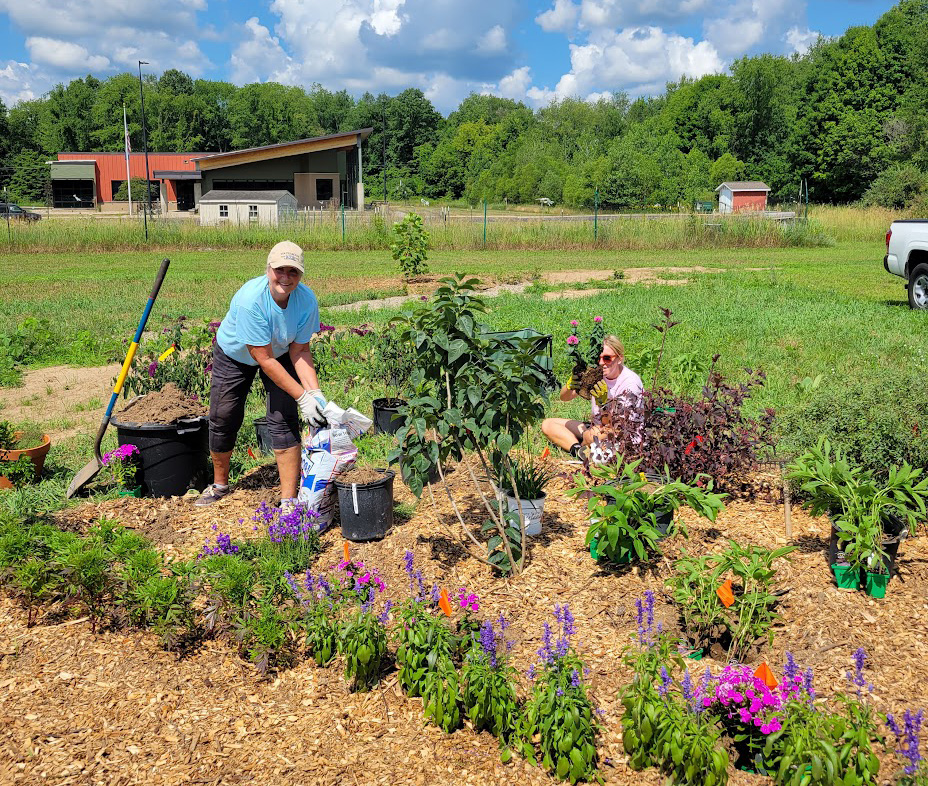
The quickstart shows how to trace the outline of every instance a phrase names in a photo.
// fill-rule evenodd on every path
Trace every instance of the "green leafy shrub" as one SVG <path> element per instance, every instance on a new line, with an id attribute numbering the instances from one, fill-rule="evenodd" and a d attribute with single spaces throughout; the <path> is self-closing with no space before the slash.
<path id="1" fill-rule="evenodd" d="M 424 709 L 424 717 L 434 723 L 448 734 L 461 726 L 461 686 L 460 677 L 452 661 L 446 658 L 440 658 L 426 674 L 423 683 L 422 694 Z"/>
<path id="2" fill-rule="evenodd" d="M 575 633 L 573 616 L 566 605 L 555 605 L 555 630 L 545 621 L 540 664 L 531 666 L 530 675 L 534 680 L 531 696 L 525 704 L 519 731 L 519 744 L 524 757 L 534 763 L 536 758 L 533 741 L 537 736 L 542 767 L 560 779 L 573 783 L 594 778 L 597 773 L 596 739 L 599 727 L 584 679 L 585 665 L 571 645 L 571 638 Z"/>
<path id="3" fill-rule="evenodd" d="M 379 617 L 368 610 L 361 608 L 352 613 L 341 627 L 339 638 L 339 653 L 345 657 L 345 678 L 352 681 L 354 690 L 366 691 L 375 683 L 379 676 L 383 659 L 387 649 L 387 639 L 384 624 Z"/>
<path id="4" fill-rule="evenodd" d="M 424 229 L 421 216 L 415 213 L 408 213 L 401 221 L 394 224 L 393 228 L 394 242 L 389 246 L 394 260 L 398 262 L 404 278 L 408 279 L 426 273 L 428 268 L 426 263 L 429 239 L 429 233 Z"/>
<path id="5" fill-rule="evenodd" d="M 777 424 L 779 452 L 797 454 L 815 447 L 821 436 L 825 438 L 853 464 L 872 472 L 878 477 L 885 478 L 890 467 L 908 463 L 915 467 L 928 467 L 928 395 L 922 375 L 885 369 L 876 377 L 865 375 L 836 384 L 823 383 L 794 405 L 780 409 Z"/>
<path id="6" fill-rule="evenodd" d="M 36 557 L 31 557 L 17 565 L 13 571 L 11 582 L 15 592 L 19 595 L 27 609 L 27 627 L 31 627 L 35 622 L 41 604 L 53 596 L 58 586 L 59 578 L 50 562 Z"/>
<path id="7" fill-rule="evenodd" d="M 255 610 L 247 609 L 237 617 L 235 624 L 235 635 L 243 652 L 263 677 L 273 667 L 289 666 L 295 660 L 294 643 L 289 621 L 277 606 L 270 602 L 264 601 L 259 603 Z"/>
<path id="8" fill-rule="evenodd" d="M 586 538 L 587 545 L 596 539 L 598 552 L 613 563 L 623 563 L 635 559 L 646 560 L 649 554 L 660 551 L 658 542 L 663 535 L 657 528 L 657 516 L 662 513 L 674 512 L 683 505 L 687 505 L 712 522 L 724 507 L 723 496 L 712 492 L 713 483 L 711 478 L 696 478 L 704 484 L 702 488 L 678 480 L 654 487 L 638 470 L 640 459 L 621 465 L 617 473 L 615 466 L 595 465 L 590 468 L 593 482 L 580 475 L 576 486 L 567 493 L 571 496 L 589 495 L 588 506 L 590 522 Z"/>
<path id="9" fill-rule="evenodd" d="M 212 631 L 231 624 L 255 600 L 256 570 L 251 563 L 234 554 L 217 554 L 202 559 L 202 569 L 203 579 L 207 589 L 207 598 L 204 616 L 207 630 Z"/>
<path id="10" fill-rule="evenodd" d="M 404 691 L 410 696 L 423 696 L 427 677 L 443 662 L 450 662 L 458 646 L 453 633 L 443 619 L 430 612 L 423 601 L 408 598 L 399 608 L 397 616 L 401 624 L 396 628 L 398 680 Z"/>
<path id="11" fill-rule="evenodd" d="M 33 317 L 27 317 L 12 332 L 0 334 L 0 382 L 5 386 L 13 386 L 21 384 L 21 366 L 42 358 L 54 348 L 58 338 L 52 333 L 50 322 L 46 319 L 37 319 Z"/>
<path id="12" fill-rule="evenodd" d="M 82 604 L 91 621 L 91 631 L 95 633 L 98 625 L 105 615 L 107 604 L 111 598 L 114 587 L 114 580 L 110 558 L 105 547 L 91 538 L 68 542 L 55 554 L 54 563 L 61 577 L 61 589 L 66 598 L 76 601 Z"/>
<path id="13" fill-rule="evenodd" d="M 787 468 L 787 477 L 801 484 L 801 489 L 807 497 L 804 503 L 814 515 L 829 514 L 837 531 L 838 545 L 849 565 L 859 568 L 866 566 L 885 566 L 884 532 L 891 516 L 895 516 L 911 532 L 925 519 L 928 500 L 928 478 L 921 469 L 914 469 L 905 462 L 899 467 L 891 466 L 885 479 L 879 479 L 871 470 L 852 465 L 840 448 L 834 447 L 823 437 L 816 446 L 795 459 Z"/>
<path id="14" fill-rule="evenodd" d="M 498 621 L 499 632 L 489 620 L 482 622 L 479 639 L 472 640 L 469 651 L 465 654 L 461 671 L 462 692 L 461 701 L 465 713 L 477 731 L 486 730 L 498 738 L 503 749 L 503 760 L 507 761 L 510 755 L 509 745 L 518 726 L 520 711 L 515 688 L 516 671 L 509 663 L 508 655 L 509 643 L 505 640 L 506 621 L 501 615 Z"/>
<path id="15" fill-rule="evenodd" d="M 757 640 L 767 637 L 772 641 L 772 627 L 778 618 L 777 608 L 778 598 L 773 585 L 776 573 L 773 563 L 794 550 L 796 546 L 787 546 L 774 550 L 752 546 L 744 547 L 731 540 L 721 553 L 697 557 L 686 554 L 674 563 L 675 572 L 666 582 L 679 609 L 683 628 L 691 646 L 701 649 L 726 634 L 729 639 L 729 657 L 738 660 L 744 658 Z M 726 608 L 717 591 L 729 576 L 732 580 L 732 604 Z"/>

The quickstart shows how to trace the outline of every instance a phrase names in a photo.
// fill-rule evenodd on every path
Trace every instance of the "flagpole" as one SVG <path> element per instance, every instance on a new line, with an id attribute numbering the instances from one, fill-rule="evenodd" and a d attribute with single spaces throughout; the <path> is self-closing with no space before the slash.
<path id="1" fill-rule="evenodd" d="M 124 111 L 124 140 L 126 167 L 129 208 L 129 215 L 132 216 L 131 174 L 130 173 L 130 145 L 128 129 L 127 125 L 126 108 L 124 103 L 123 107 Z"/>

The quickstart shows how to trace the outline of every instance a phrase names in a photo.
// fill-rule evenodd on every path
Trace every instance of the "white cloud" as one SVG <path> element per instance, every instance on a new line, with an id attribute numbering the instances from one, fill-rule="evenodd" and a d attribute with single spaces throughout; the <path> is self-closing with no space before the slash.
<path id="1" fill-rule="evenodd" d="M 4 62 L 0 62 L 0 99 L 9 107 L 21 101 L 31 100 L 37 98 L 44 92 L 44 88 L 35 87 L 36 78 L 35 67 L 28 64 L 11 60 Z"/>
<path id="2" fill-rule="evenodd" d="M 28 37 L 25 43 L 33 61 L 39 64 L 63 71 L 72 72 L 89 72 L 105 70 L 110 64 L 109 59 L 103 56 L 91 55 L 86 48 L 76 43 L 43 37 Z"/>
<path id="3" fill-rule="evenodd" d="M 501 79 L 495 90 L 485 88 L 485 92 L 490 92 L 498 94 L 502 97 L 522 101 L 531 85 L 531 75 L 529 66 L 524 66 L 515 70 Z"/>
<path id="4" fill-rule="evenodd" d="M 398 13 L 398 9 L 403 6 L 404 0 L 374 0 L 374 11 L 370 19 L 370 23 L 373 30 L 379 35 L 391 36 L 396 34 L 401 30 L 402 22 Z"/>
<path id="5" fill-rule="evenodd" d="M 785 34 L 784 39 L 794 53 L 805 54 L 818 39 L 822 33 L 808 29 L 804 29 L 794 26 L 789 29 Z"/>
<path id="6" fill-rule="evenodd" d="M 704 24 L 705 38 L 712 43 L 723 56 L 740 56 L 764 43 L 771 45 L 783 41 L 783 36 L 789 26 L 794 23 L 804 10 L 804 6 L 800 6 L 789 0 L 735 0 L 735 2 L 718 8 L 724 14 L 706 20 Z"/>
<path id="7" fill-rule="evenodd" d="M 674 80 L 683 75 L 697 77 L 723 71 L 725 66 L 713 46 L 705 41 L 695 42 L 690 38 L 667 32 L 657 27 L 627 28 L 620 31 L 602 31 L 591 37 L 588 44 L 571 46 L 571 71 L 561 77 L 554 91 L 559 98 L 585 96 L 607 89 L 625 89 L 632 93 L 642 92 L 641 86 Z"/>
<path id="8" fill-rule="evenodd" d="M 579 8 L 570 0 L 556 0 L 553 8 L 538 15 L 535 20 L 540 27 L 547 32 L 555 32 L 570 33 L 575 27 L 579 14 Z"/>
<path id="9" fill-rule="evenodd" d="M 477 51 L 486 54 L 493 54 L 505 52 L 507 47 L 507 40 L 505 31 L 501 25 L 495 25 L 486 32 L 477 42 Z"/>
<path id="10" fill-rule="evenodd" d="M 244 84 L 266 80 L 272 74 L 277 81 L 290 81 L 281 79 L 281 76 L 287 72 L 292 62 L 281 46 L 278 38 L 271 35 L 267 27 L 261 25 L 257 17 L 251 17 L 246 21 L 244 26 L 250 36 L 242 41 L 233 52 L 230 62 L 232 80 L 239 84 Z"/>

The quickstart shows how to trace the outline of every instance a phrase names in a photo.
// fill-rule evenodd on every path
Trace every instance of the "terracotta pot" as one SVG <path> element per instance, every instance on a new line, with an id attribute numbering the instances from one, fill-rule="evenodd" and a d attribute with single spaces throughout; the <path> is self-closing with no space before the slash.
<path id="1" fill-rule="evenodd" d="M 25 455 L 31 459 L 35 468 L 35 475 L 38 480 L 40 476 L 48 453 L 50 449 L 51 444 L 49 436 L 45 434 L 42 442 L 39 446 L 27 449 L 11 450 L 0 450 L 0 461 L 14 461 Z M 13 486 L 5 476 L 0 475 L 0 489 L 13 489 Z M 16 437 L 18 438 L 21 432 L 17 432 Z"/>

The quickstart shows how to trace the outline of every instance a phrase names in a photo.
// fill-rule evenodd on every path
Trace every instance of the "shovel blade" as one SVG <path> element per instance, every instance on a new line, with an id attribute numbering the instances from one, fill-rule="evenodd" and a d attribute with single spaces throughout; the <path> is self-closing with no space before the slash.
<path id="1" fill-rule="evenodd" d="M 71 483 L 66 493 L 66 497 L 70 499 L 76 494 L 99 473 L 103 466 L 101 462 L 95 457 L 79 471 Z"/>

